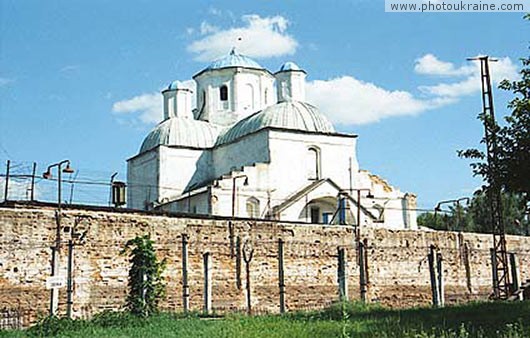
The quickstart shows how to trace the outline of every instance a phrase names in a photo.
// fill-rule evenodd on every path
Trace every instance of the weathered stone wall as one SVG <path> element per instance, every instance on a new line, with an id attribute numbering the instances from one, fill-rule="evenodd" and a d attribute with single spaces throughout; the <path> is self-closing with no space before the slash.
<path id="1" fill-rule="evenodd" d="M 164 309 L 182 311 L 182 235 L 189 237 L 188 271 L 191 310 L 202 310 L 204 282 L 203 253 L 211 253 L 212 307 L 215 312 L 244 311 L 246 307 L 246 277 L 244 260 L 241 256 L 241 288 L 238 288 L 236 278 L 238 250 L 234 244 L 235 257 L 231 257 L 230 235 L 228 220 L 159 216 L 145 214 L 82 209 L 63 209 L 60 274 L 66 276 L 66 242 L 70 237 L 70 230 L 78 220 L 77 230 L 88 232 L 84 243 L 74 247 L 74 315 L 87 316 L 106 309 L 118 309 L 124 304 L 127 288 L 128 261 L 126 256 L 120 254 L 125 242 L 137 235 L 150 234 L 155 243 L 159 258 L 168 260 L 165 275 L 167 286 L 167 297 L 163 304 Z M 257 312 L 279 312 L 278 239 L 284 240 L 285 293 L 287 310 L 317 308 L 338 300 L 338 248 L 345 248 L 347 257 L 347 282 L 350 299 L 359 299 L 359 270 L 353 232 L 349 227 L 237 220 L 233 228 L 233 243 L 239 237 L 242 244 L 249 243 L 244 249 L 252 247 L 254 251 L 250 266 L 251 297 L 253 310 Z M 368 289 L 367 300 L 397 307 L 429 304 L 431 300 L 429 269 L 427 259 L 430 245 L 435 245 L 443 256 L 447 303 L 461 302 L 473 299 L 486 299 L 491 292 L 492 281 L 489 249 L 492 245 L 491 235 L 430 231 L 392 230 L 363 228 L 360 236 L 367 242 Z M 50 275 L 51 251 L 55 238 L 56 222 L 54 208 L 23 206 L 0 207 L 0 306 L 45 314 L 48 310 L 50 293 L 45 287 L 46 278 Z M 530 237 L 508 236 L 508 250 L 517 253 L 521 280 L 530 279 Z M 66 306 L 66 288 L 60 290 L 60 312 L 64 313 Z"/>

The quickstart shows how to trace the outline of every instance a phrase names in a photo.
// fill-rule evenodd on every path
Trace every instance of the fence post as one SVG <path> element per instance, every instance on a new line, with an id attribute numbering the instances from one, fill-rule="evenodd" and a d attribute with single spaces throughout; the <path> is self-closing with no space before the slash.
<path id="1" fill-rule="evenodd" d="M 359 266 L 360 280 L 359 278 L 360 284 L 360 292 L 361 300 L 362 302 L 366 302 L 367 285 L 367 273 L 366 266 L 367 268 L 366 255 L 366 248 L 365 244 L 361 241 L 359 241 L 359 260 L 360 264 Z"/>
<path id="2" fill-rule="evenodd" d="M 337 273 L 338 281 L 339 301 L 347 301 L 348 299 L 347 281 L 346 272 L 346 260 L 345 249 L 339 247 L 337 251 L 338 253 L 338 269 Z"/>
<path id="3" fill-rule="evenodd" d="M 512 288 L 512 292 L 513 292 L 517 291 L 520 287 L 519 278 L 519 271 L 517 263 L 516 254 L 514 253 L 509 253 L 509 257 L 511 273 L 512 281 L 513 281 Z M 519 297 L 519 300 L 522 300 L 522 293 L 520 293 L 518 297 Z"/>
<path id="4" fill-rule="evenodd" d="M 497 294 L 499 289 L 498 288 L 498 284 L 497 277 L 498 273 L 497 268 L 496 254 L 494 249 L 492 247 L 490 250 L 491 261 L 492 273 L 492 281 L 493 289 L 495 293 L 495 296 L 499 296 Z"/>
<path id="5" fill-rule="evenodd" d="M 57 288 L 53 287 L 50 291 L 50 304 L 49 313 L 50 317 L 55 316 L 57 312 L 58 307 L 59 291 Z M 51 276 L 56 276 L 58 273 L 58 269 L 59 265 L 58 263 L 59 257 L 56 245 L 51 247 L 52 252 L 51 263 Z"/>
<path id="6" fill-rule="evenodd" d="M 189 311 L 189 296 L 188 273 L 188 237 L 186 234 L 182 234 L 182 286 L 183 308 L 184 313 Z"/>
<path id="7" fill-rule="evenodd" d="M 73 295 L 73 282 L 72 278 L 73 262 L 73 255 L 74 245 L 72 240 L 70 239 L 68 242 L 68 251 L 67 274 L 67 306 L 66 311 L 67 317 L 71 319 L 72 317 Z"/>
<path id="8" fill-rule="evenodd" d="M 278 262 L 279 282 L 279 286 L 280 308 L 280 313 L 285 313 L 285 294 L 284 271 L 284 243 L 281 237 L 278 241 Z"/>
<path id="9" fill-rule="evenodd" d="M 5 188 L 4 197 L 4 201 L 8 201 L 8 189 L 10 170 L 10 160 L 7 160 L 6 173 L 5 179 L 5 183 L 4 190 Z"/>
<path id="10" fill-rule="evenodd" d="M 466 283 L 468 291 L 471 293 L 473 292 L 471 280 L 471 276 L 470 259 L 470 253 L 469 246 L 467 242 L 465 242 L 464 245 L 464 255 L 463 260 L 465 269 L 466 279 Z"/>
<path id="11" fill-rule="evenodd" d="M 251 246 L 250 242 L 246 241 L 243 247 L 243 259 L 245 263 L 246 273 L 246 284 L 247 312 L 249 315 L 252 314 L 251 291 L 250 268 L 250 262 L 252 261 L 254 250 Z"/>
<path id="12" fill-rule="evenodd" d="M 439 251 L 436 255 L 437 266 L 438 288 L 439 306 L 443 307 L 445 303 L 444 277 L 443 272 L 443 257 L 442 255 Z"/>
<path id="13" fill-rule="evenodd" d="M 204 313 L 211 313 L 212 302 L 211 295 L 212 297 L 212 292 L 211 269 L 211 253 L 203 253 L 204 276 Z"/>
<path id="14" fill-rule="evenodd" d="M 237 235 L 236 242 L 236 286 L 238 290 L 240 290 L 242 286 L 241 279 L 241 238 Z"/>
<path id="15" fill-rule="evenodd" d="M 437 275 L 436 262 L 435 248 L 434 245 L 431 245 L 428 257 L 429 268 L 431 285 L 432 298 L 433 306 L 437 307 L 440 303 L 439 302 L 439 291 Z"/>
<path id="16" fill-rule="evenodd" d="M 35 195 L 34 196 L 35 183 L 35 179 L 37 164 L 36 162 L 33 162 L 32 172 L 31 183 L 31 191 L 30 200 L 33 201 L 34 201 Z"/>

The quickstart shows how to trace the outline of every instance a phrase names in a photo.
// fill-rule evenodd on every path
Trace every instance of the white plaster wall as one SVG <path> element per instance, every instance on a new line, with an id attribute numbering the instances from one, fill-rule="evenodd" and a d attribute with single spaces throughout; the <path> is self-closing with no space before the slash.
<path id="1" fill-rule="evenodd" d="M 230 125 L 247 116 L 267 106 L 275 103 L 274 94 L 274 77 L 269 73 L 263 70 L 248 69 L 242 68 L 226 68 L 217 70 L 208 71 L 199 75 L 194 79 L 197 83 L 197 107 L 199 111 L 203 105 L 203 91 L 205 92 L 206 104 L 200 119 L 224 126 Z M 228 89 L 228 95 L 229 101 L 226 110 L 220 103 L 219 89 L 222 85 L 226 85 Z M 251 98 L 247 93 L 248 84 L 252 86 L 254 95 Z M 267 104 L 265 104 L 265 91 L 268 90 L 268 97 Z"/>
<path id="2" fill-rule="evenodd" d="M 274 178 L 274 186 L 277 190 L 278 197 L 283 198 L 312 182 L 308 179 L 309 165 L 307 159 L 308 148 L 311 146 L 316 146 L 320 149 L 321 163 L 321 171 L 320 178 L 329 178 L 344 189 L 348 189 L 350 185 L 349 180 L 350 175 L 349 173 L 350 159 L 352 164 L 352 170 L 354 173 L 358 171 L 358 164 L 355 150 L 356 142 L 356 138 L 327 135 L 321 135 L 274 131 L 270 131 L 270 138 L 269 143 L 271 167 L 270 168 L 270 177 Z"/>
<path id="3" fill-rule="evenodd" d="M 160 155 L 159 174 L 160 189 L 158 202 L 164 202 L 165 199 L 169 200 L 180 195 L 189 183 L 194 175 L 208 176 L 208 172 L 209 166 L 196 166 L 203 153 L 203 150 L 172 147 L 160 146 L 159 151 Z"/>
<path id="4" fill-rule="evenodd" d="M 233 170 L 245 166 L 249 166 L 258 163 L 267 163 L 271 161 L 269 150 L 268 130 L 263 130 L 245 137 L 236 142 L 226 144 L 216 148 L 212 151 L 213 155 L 213 170 L 214 174 L 212 178 L 218 178 L 223 175 L 230 173 Z"/>
<path id="5" fill-rule="evenodd" d="M 158 148 L 156 148 L 128 160 L 127 167 L 127 207 L 142 210 L 146 208 L 146 203 L 150 204 L 158 199 L 158 193 L 157 189 L 158 185 L 159 159 L 159 153 Z"/>

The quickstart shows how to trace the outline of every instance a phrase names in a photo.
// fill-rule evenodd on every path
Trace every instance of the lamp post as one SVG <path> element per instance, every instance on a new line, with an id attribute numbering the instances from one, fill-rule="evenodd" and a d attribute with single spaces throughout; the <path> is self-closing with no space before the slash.
<path id="1" fill-rule="evenodd" d="M 468 197 L 461 197 L 463 198 L 442 201 L 437 204 L 434 210 L 435 210 L 435 216 L 436 218 L 437 212 L 442 212 L 441 205 L 446 204 L 455 204 L 456 206 L 456 216 L 457 220 L 456 227 L 458 231 L 461 231 L 460 226 L 460 211 L 459 213 L 460 207 L 460 202 L 465 201 L 466 201 L 466 205 L 470 203 L 470 198 Z"/>
<path id="2" fill-rule="evenodd" d="M 70 166 L 70 160 L 63 160 L 63 161 L 49 165 L 46 172 L 42 174 L 44 179 L 51 179 L 52 177 L 51 169 L 57 166 L 58 178 L 58 192 L 57 197 L 58 197 L 56 217 L 56 229 L 55 244 L 52 248 L 52 269 L 51 273 L 52 277 L 57 276 L 59 271 L 59 261 L 61 241 L 61 173 L 73 173 L 74 171 Z M 56 314 L 58 303 L 58 288 L 52 287 L 50 297 L 50 317 Z M 66 164 L 66 168 L 62 169 L 63 164 Z"/>
<path id="3" fill-rule="evenodd" d="M 368 193 L 366 197 L 371 199 L 375 197 L 371 194 L 371 189 L 365 188 L 361 188 L 359 189 L 350 189 L 350 196 L 355 190 L 357 193 L 357 204 L 358 202 L 357 209 L 357 225 L 355 230 L 356 232 L 356 238 L 357 244 L 360 240 L 360 229 L 361 221 L 360 223 L 361 211 L 361 192 L 363 191 L 367 191 Z"/>

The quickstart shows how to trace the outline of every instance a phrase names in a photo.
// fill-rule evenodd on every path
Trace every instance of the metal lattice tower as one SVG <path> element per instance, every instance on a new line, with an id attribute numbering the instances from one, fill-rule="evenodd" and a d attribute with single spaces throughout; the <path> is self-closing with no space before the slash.
<path id="1" fill-rule="evenodd" d="M 502 206 L 502 188 L 498 178 L 499 174 L 497 127 L 495 120 L 492 89 L 489 68 L 489 61 L 497 61 L 494 59 L 490 59 L 487 55 L 469 59 L 480 61 L 483 111 L 482 116 L 485 128 L 485 136 L 487 155 L 487 162 L 489 174 L 487 196 L 490 206 L 493 240 L 492 261 L 493 266 L 494 298 L 502 300 L 507 299 L 511 292 L 511 286 L 509 272 L 509 262 L 506 248 L 505 229 Z"/>

